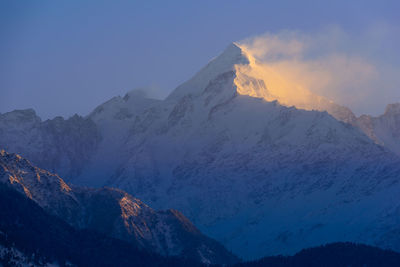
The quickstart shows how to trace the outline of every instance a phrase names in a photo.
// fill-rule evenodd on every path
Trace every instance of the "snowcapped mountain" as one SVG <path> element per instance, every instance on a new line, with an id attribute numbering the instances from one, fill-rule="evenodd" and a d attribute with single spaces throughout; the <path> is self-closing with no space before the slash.
<path id="1" fill-rule="evenodd" d="M 208 263 L 235 263 L 236 258 L 215 241 L 205 236 L 185 217 L 179 212 L 175 210 L 156 211 L 137 199 L 123 191 L 109 188 L 93 189 L 74 187 L 70 187 L 58 176 L 34 166 L 27 160 L 16 154 L 10 154 L 2 150 L 0 154 L 0 179 L 1 183 L 10 185 L 15 189 L 34 201 L 46 211 L 64 220 L 78 229 L 90 229 L 106 235 L 133 243 L 136 247 L 141 248 L 167 256 L 180 256 L 194 259 Z"/>
<path id="2" fill-rule="evenodd" d="M 267 254 L 292 253 L 304 247 L 337 241 L 361 241 L 399 249 L 393 241 L 383 237 L 397 226 L 395 222 L 381 221 L 382 213 L 389 217 L 386 209 L 395 209 L 397 205 L 386 198 L 396 196 L 400 171 L 399 158 L 384 148 L 377 145 L 359 130 L 334 118 L 326 112 L 312 111 L 281 105 L 279 101 L 266 101 L 264 97 L 254 97 L 250 89 L 262 91 L 266 88 L 260 80 L 248 75 L 246 84 L 241 65 L 253 61 L 237 46 L 233 45 L 186 83 L 177 88 L 159 107 L 145 112 L 133 126 L 126 144 L 131 154 L 120 165 L 107 183 L 134 193 L 157 207 L 169 205 L 185 212 L 203 231 L 216 238 L 241 256 L 252 258 Z M 368 214 L 355 214 L 368 208 Z"/>
<path id="3" fill-rule="evenodd" d="M 84 118 L 80 116 L 75 115 L 68 119 L 60 117 L 43 121 L 36 114 L 33 109 L 17 110 L 0 115 L 0 148 L 20 154 L 29 159 L 35 164 L 49 171 L 55 172 L 68 179 L 72 177 L 80 177 L 81 182 L 89 177 L 91 185 L 100 186 L 105 183 L 100 179 L 91 179 L 96 168 L 99 177 L 112 175 L 114 170 L 109 163 L 120 157 L 120 152 L 124 146 L 130 127 L 140 113 L 160 102 L 159 100 L 149 99 L 139 90 L 134 90 L 121 97 L 115 97 L 99 106 L 90 114 Z M 89 175 L 83 172 L 91 170 Z"/>
<path id="4" fill-rule="evenodd" d="M 83 120 L 94 129 L 91 140 L 95 145 L 87 150 L 88 156 L 77 153 L 81 147 L 74 145 L 68 146 L 83 167 L 72 167 L 77 171 L 69 180 L 76 184 L 95 186 L 107 185 L 120 188 L 138 197 L 158 209 L 172 208 L 180 210 L 204 232 L 221 242 L 236 253 L 246 258 L 285 253 L 293 253 L 303 248 L 331 242 L 344 241 L 363 242 L 400 251 L 400 240 L 395 233 L 399 231 L 397 195 L 400 189 L 400 158 L 380 143 L 388 142 L 375 124 L 362 124 L 351 111 L 303 88 L 290 84 L 255 59 L 240 45 L 232 44 L 219 56 L 213 60 L 192 78 L 177 88 L 163 101 L 150 100 L 138 95 L 113 99 L 98 108 Z M 47 153 L 48 147 L 25 148 L 17 145 L 19 139 L 36 140 L 29 131 L 18 129 L 20 122 L 15 122 L 9 127 L 0 126 L 0 144 L 23 155 L 31 153 L 34 163 L 36 157 Z M 393 135 L 399 125 L 394 114 L 386 117 L 387 127 Z M 5 119 L 16 115 L 12 113 L 1 115 L 0 125 L 4 125 Z M 372 140 L 370 132 L 379 137 Z M 56 142 L 55 146 L 65 146 Z"/>

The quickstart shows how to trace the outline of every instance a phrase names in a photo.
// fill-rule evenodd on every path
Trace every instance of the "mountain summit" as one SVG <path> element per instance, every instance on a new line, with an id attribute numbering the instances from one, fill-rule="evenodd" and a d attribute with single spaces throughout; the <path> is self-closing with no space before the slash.
<path id="1" fill-rule="evenodd" d="M 167 98 L 167 100 L 177 99 L 185 95 L 189 94 L 193 95 L 197 95 L 201 94 L 203 89 L 213 80 L 218 76 L 225 73 L 235 71 L 235 66 L 240 65 L 246 65 L 250 63 L 250 57 L 244 51 L 237 43 L 231 43 L 223 52 L 223 53 L 211 61 L 197 73 L 196 73 L 194 77 L 176 88 Z"/>
<path id="2" fill-rule="evenodd" d="M 267 101 L 277 101 L 282 105 L 290 107 L 293 106 L 299 109 L 311 110 L 326 111 L 337 119 L 349 123 L 355 123 L 356 117 L 348 108 L 338 105 L 322 96 L 318 96 L 307 89 L 293 82 L 289 81 L 276 72 L 272 67 L 257 60 L 245 46 L 237 43 L 232 43 L 225 49 L 221 55 L 214 59 L 201 70 L 191 79 L 174 90 L 168 98 L 169 100 L 178 98 L 184 95 L 200 95 L 202 91 L 209 83 L 220 75 L 231 72 L 233 73 L 234 77 L 231 88 L 239 94 L 263 99 Z"/>

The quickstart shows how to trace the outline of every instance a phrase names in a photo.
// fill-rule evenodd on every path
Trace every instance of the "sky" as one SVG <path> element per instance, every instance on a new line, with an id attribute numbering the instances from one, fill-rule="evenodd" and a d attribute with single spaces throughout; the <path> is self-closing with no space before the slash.
<path id="1" fill-rule="evenodd" d="M 294 1 L 134 1 L 24 1 L 0 0 L 0 114 L 16 109 L 32 108 L 45 120 L 59 115 L 68 117 L 76 113 L 86 115 L 98 105 L 116 95 L 124 95 L 127 91 L 137 88 L 144 88 L 152 97 L 163 98 L 176 87 L 189 78 L 233 41 L 245 42 L 262 51 L 269 47 L 271 39 L 287 48 L 286 43 L 299 43 L 299 50 L 278 51 L 279 60 L 272 59 L 291 71 L 288 77 L 304 82 L 304 76 L 311 77 L 308 81 L 313 90 L 353 109 L 357 114 L 366 113 L 376 115 L 382 113 L 387 103 L 400 102 L 400 54 L 397 49 L 400 45 L 400 2 L 380 0 Z M 260 57 L 271 57 L 268 53 L 260 52 Z M 320 78 L 325 76 L 324 83 Z"/>

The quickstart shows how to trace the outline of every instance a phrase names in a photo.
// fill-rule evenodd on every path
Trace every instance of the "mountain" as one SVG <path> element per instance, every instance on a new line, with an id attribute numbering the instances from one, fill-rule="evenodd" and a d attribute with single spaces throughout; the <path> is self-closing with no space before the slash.
<path id="1" fill-rule="evenodd" d="M 33 159 L 37 165 L 67 177 L 77 176 L 81 172 L 83 167 L 89 162 L 101 139 L 97 125 L 89 119 L 76 115 L 66 120 L 61 117 L 57 117 L 51 120 L 42 121 L 32 109 L 26 109 L 0 114 L 0 148 L 10 151 L 21 154 L 28 158 Z"/>
<path id="2" fill-rule="evenodd" d="M 192 260 L 166 257 L 140 250 L 130 243 L 109 237 L 97 232 L 85 229 L 79 230 L 75 229 L 59 218 L 44 211 L 37 203 L 18 192 L 6 183 L 0 183 L 0 266 L 7 266 L 132 266 L 173 266 L 203 266 L 203 264 Z"/>
<path id="3" fill-rule="evenodd" d="M 27 160 L 18 155 L 0 151 L 0 180 L 2 184 L 8 185 L 32 200 L 50 214 L 62 219 L 70 225 L 78 229 L 87 229 L 129 242 L 137 248 L 167 256 L 179 256 L 196 260 L 207 263 L 233 263 L 238 260 L 215 241 L 203 235 L 189 220 L 176 210 L 156 211 L 152 209 L 139 200 L 120 190 L 109 188 L 93 189 L 74 187 L 70 187 L 58 176 L 36 167 Z"/>
<path id="4" fill-rule="evenodd" d="M 218 240 L 235 253 L 247 259 L 253 259 L 267 255 L 292 254 L 304 248 L 339 241 L 360 242 L 400 251 L 399 226 L 398 219 L 400 207 L 396 200 L 400 190 L 400 158 L 387 147 L 378 144 L 360 129 L 358 119 L 347 109 L 309 91 L 284 81 L 256 59 L 240 45 L 232 44 L 221 54 L 186 82 L 179 86 L 163 101 L 147 100 L 141 95 L 132 95 L 127 99 L 119 97 L 104 104 L 82 119 L 97 129 L 90 139 L 96 141 L 94 150 L 88 150 L 89 160 L 77 153 L 76 159 L 83 165 L 75 175 L 70 176 L 69 182 L 89 186 L 110 186 L 122 189 L 158 209 L 174 208 L 181 211 L 204 233 Z M 35 140 L 28 131 L 18 129 L 19 121 L 8 127 L 0 126 L 9 135 L 0 132 L 1 144 L 7 144 L 10 151 L 16 151 L 14 143 L 6 141 L 11 134 L 13 139 Z M 45 154 L 48 148 L 26 148 L 37 156 Z M 79 152 L 79 146 L 71 145 L 68 149 Z M 14 116 L 12 112 L 0 116 L 7 117 Z M 28 154 L 21 150 L 22 155 Z"/>
<path id="5" fill-rule="evenodd" d="M 148 98 L 141 90 L 132 90 L 123 97 L 115 97 L 99 106 L 86 117 L 75 115 L 67 119 L 60 117 L 43 121 L 36 114 L 32 109 L 21 110 L 0 114 L 0 148 L 19 154 L 30 159 L 37 165 L 47 170 L 57 173 L 63 177 L 81 177 L 80 181 L 88 176 L 84 171 L 88 169 L 95 169 L 101 174 L 109 174 L 108 163 L 114 158 L 119 157 L 118 152 L 123 146 L 131 124 L 135 121 L 137 115 L 147 108 L 155 105 L 161 101 Z M 104 182 L 99 181 L 94 185 L 101 186 Z M 92 170 L 89 175 L 94 175 Z"/>
<path id="6" fill-rule="evenodd" d="M 389 148 L 391 150 L 400 156 L 400 103 L 396 103 L 394 104 L 389 104 L 386 108 L 385 112 L 382 116 L 375 117 L 367 115 L 363 115 L 357 119 L 357 123 L 358 127 L 364 131 L 369 137 L 377 143 Z"/>
<path id="7" fill-rule="evenodd" d="M 400 171 L 399 158 L 382 146 L 377 145 L 360 130 L 333 117 L 329 113 L 287 106 L 280 103 L 279 99 L 272 101 L 244 92 L 261 84 L 260 91 L 268 87 L 267 82 L 242 71 L 252 67 L 252 61 L 240 47 L 233 45 L 188 81 L 179 87 L 158 107 L 145 111 L 133 125 L 126 143 L 127 151 L 106 184 L 127 190 L 159 208 L 168 205 L 182 211 L 204 232 L 220 241 L 233 251 L 246 258 L 253 258 L 280 253 L 293 253 L 303 248 L 336 241 L 356 241 L 399 249 L 395 240 L 387 237 L 399 226 L 394 220 L 397 203 L 393 201 L 399 189 L 398 184 Z"/>

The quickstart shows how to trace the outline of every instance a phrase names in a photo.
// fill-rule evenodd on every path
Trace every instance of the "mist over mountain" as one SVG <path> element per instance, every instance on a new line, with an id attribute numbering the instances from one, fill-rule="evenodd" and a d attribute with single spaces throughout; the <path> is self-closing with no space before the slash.
<path id="1" fill-rule="evenodd" d="M 392 49 L 389 40 L 396 37 L 395 28 L 381 22 L 354 33 L 337 25 L 324 26 L 320 29 L 312 32 L 305 32 L 300 30 L 288 29 L 275 32 L 270 32 L 245 39 L 239 42 L 256 58 L 282 78 L 287 83 L 292 83 L 291 88 L 303 87 L 318 95 L 323 96 L 341 105 L 347 106 L 358 116 L 365 114 L 377 116 L 384 112 L 386 104 L 400 101 L 399 89 L 400 81 L 396 75 L 398 71 L 399 57 Z"/>

